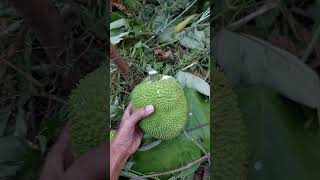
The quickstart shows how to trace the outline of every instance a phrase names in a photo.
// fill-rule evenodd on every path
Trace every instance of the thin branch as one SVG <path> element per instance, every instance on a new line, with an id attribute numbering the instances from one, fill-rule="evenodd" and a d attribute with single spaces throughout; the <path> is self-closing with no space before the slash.
<path id="1" fill-rule="evenodd" d="M 87 47 L 86 48 L 76 59 L 78 60 L 87 53 L 87 51 L 91 48 L 93 41 L 95 38 L 96 37 L 92 36 Z"/>
<path id="2" fill-rule="evenodd" d="M 130 69 L 128 64 L 118 53 L 115 47 L 111 45 L 111 42 L 110 44 L 110 56 L 111 58 L 118 68 L 120 72 L 126 81 L 129 82 L 130 73 Z"/>
<path id="3" fill-rule="evenodd" d="M 261 8 L 245 17 L 229 25 L 227 28 L 234 31 L 235 30 L 246 24 L 250 21 L 258 16 L 259 16 L 279 6 L 275 3 L 270 3 L 263 5 Z"/>
<path id="4" fill-rule="evenodd" d="M 187 132 L 190 132 L 195 130 L 200 129 L 206 126 L 210 125 L 210 123 L 203 123 L 205 124 L 201 124 L 198 126 L 194 127 L 190 129 L 186 129 Z"/>
<path id="5" fill-rule="evenodd" d="M 208 155 L 203 156 L 200 158 L 194 161 L 187 164 L 187 165 L 177 169 L 165 172 L 160 173 L 156 173 L 142 176 L 136 178 L 132 178 L 132 180 L 134 180 L 146 178 L 155 177 L 159 176 L 172 174 L 175 173 L 180 172 L 182 171 L 190 168 L 194 165 L 205 160 L 205 159 L 210 158 L 210 153 L 208 153 Z"/>
<path id="6" fill-rule="evenodd" d="M 316 45 L 320 36 L 320 25 L 319 25 L 316 30 L 312 39 L 311 40 L 311 41 L 308 46 L 304 54 L 302 60 L 303 58 L 303 62 L 306 62 L 307 61 L 309 57 Z"/>
<path id="7" fill-rule="evenodd" d="M 4 59 L 2 59 L 1 58 L 0 63 L 2 62 L 6 64 L 13 69 L 19 73 L 26 79 L 32 83 L 36 86 L 38 87 L 42 87 L 42 85 L 39 81 L 32 77 L 33 76 L 25 72 L 10 62 Z"/>

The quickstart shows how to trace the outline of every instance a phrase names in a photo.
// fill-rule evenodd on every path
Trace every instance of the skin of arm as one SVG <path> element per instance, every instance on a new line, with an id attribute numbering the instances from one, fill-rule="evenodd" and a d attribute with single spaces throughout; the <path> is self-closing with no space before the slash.
<path id="1" fill-rule="evenodd" d="M 119 176 L 121 171 L 125 164 L 128 158 L 135 152 L 136 152 L 139 147 L 143 137 L 143 131 L 138 127 L 137 123 L 142 119 L 152 114 L 154 110 L 153 106 L 149 105 L 142 108 L 135 112 L 133 112 L 132 108 L 132 104 L 130 103 L 123 115 L 119 130 L 117 134 L 112 142 L 110 146 L 110 170 L 111 180 L 117 180 Z"/>

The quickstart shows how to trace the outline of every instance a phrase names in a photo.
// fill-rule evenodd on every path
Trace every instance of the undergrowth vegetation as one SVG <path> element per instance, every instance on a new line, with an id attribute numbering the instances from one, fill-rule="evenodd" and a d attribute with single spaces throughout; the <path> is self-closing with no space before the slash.
<path id="1" fill-rule="evenodd" d="M 110 27 L 111 42 L 117 49 L 121 57 L 126 60 L 130 68 L 131 81 L 133 82 L 133 87 L 130 86 L 131 83 L 121 78 L 121 73 L 118 68 L 114 63 L 110 63 L 110 78 L 111 82 L 110 107 L 111 129 L 117 129 L 123 112 L 129 102 L 132 88 L 148 76 L 148 71 L 155 71 L 160 74 L 170 75 L 177 78 L 180 83 L 186 88 L 185 93 L 188 103 L 188 121 L 185 128 L 187 132 L 183 133 L 172 140 L 162 141 L 151 138 L 146 135 L 140 148 L 127 163 L 126 167 L 122 172 L 122 177 L 133 178 L 137 177 L 144 178 L 147 173 L 148 178 L 165 179 L 187 178 L 192 179 L 196 176 L 208 176 L 209 162 L 209 140 L 210 136 L 209 115 L 209 97 L 210 93 L 209 89 L 210 77 L 210 24 L 209 20 L 210 12 L 210 1 L 193 1 L 189 0 L 169 1 L 162 1 L 122 1 L 124 7 L 126 7 L 128 12 L 124 12 L 131 15 L 126 15 L 118 10 L 113 10 Z"/>

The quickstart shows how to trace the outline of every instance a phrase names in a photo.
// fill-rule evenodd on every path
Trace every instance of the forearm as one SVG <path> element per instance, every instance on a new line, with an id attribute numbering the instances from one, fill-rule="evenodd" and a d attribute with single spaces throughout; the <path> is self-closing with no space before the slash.
<path id="1" fill-rule="evenodd" d="M 110 172 L 111 180 L 117 180 L 123 167 L 124 167 L 126 162 L 129 157 L 129 154 L 126 153 L 122 150 L 118 148 L 113 144 L 111 142 L 110 153 Z"/>

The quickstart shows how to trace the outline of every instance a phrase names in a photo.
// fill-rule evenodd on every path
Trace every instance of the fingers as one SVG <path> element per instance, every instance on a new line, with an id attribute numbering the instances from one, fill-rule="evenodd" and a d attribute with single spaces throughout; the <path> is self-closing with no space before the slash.
<path id="1" fill-rule="evenodd" d="M 66 126 L 61 133 L 60 136 L 57 141 L 50 150 L 48 154 L 47 155 L 46 160 L 43 166 L 40 176 L 40 180 L 52 180 L 59 179 L 59 178 L 63 173 L 66 164 L 66 160 L 71 160 L 66 157 L 68 149 L 70 149 L 69 143 L 69 139 L 68 130 Z"/>
<path id="2" fill-rule="evenodd" d="M 107 175 L 108 164 L 109 160 L 109 156 L 107 156 L 109 148 L 110 147 L 106 144 L 102 144 L 84 154 L 72 164 L 72 165 L 62 176 L 60 180 L 97 180 L 104 179 Z"/>
<path id="3" fill-rule="evenodd" d="M 135 124 L 140 120 L 150 115 L 154 112 L 154 107 L 151 105 L 147 105 L 149 106 L 146 106 L 140 109 L 132 114 L 129 119 L 130 119 L 130 123 Z"/>
<path id="4" fill-rule="evenodd" d="M 142 130 L 138 127 L 136 127 L 136 132 L 135 130 L 137 138 L 140 142 L 143 138 L 143 134 L 144 135 Z"/>
<path id="5" fill-rule="evenodd" d="M 122 118 L 125 119 L 129 118 L 132 112 L 132 103 L 129 103 L 129 104 L 125 110 Z"/>

